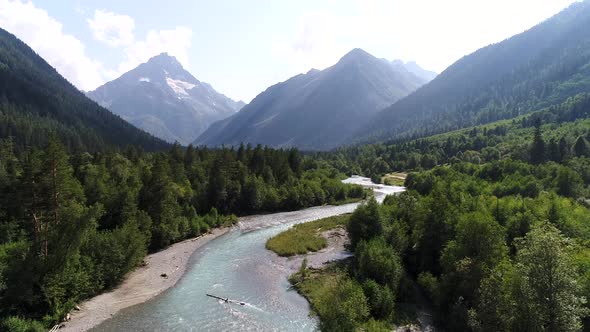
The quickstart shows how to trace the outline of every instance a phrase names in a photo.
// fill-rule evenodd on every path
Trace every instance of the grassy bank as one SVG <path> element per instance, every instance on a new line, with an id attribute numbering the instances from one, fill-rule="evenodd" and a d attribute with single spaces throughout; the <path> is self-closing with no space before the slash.
<path id="1" fill-rule="evenodd" d="M 395 173 L 391 173 L 385 174 L 382 178 L 382 183 L 387 185 L 400 186 L 404 186 L 405 180 L 408 174 L 399 172 L 393 172 Z"/>
<path id="2" fill-rule="evenodd" d="M 319 314 L 322 312 L 321 308 L 317 310 L 318 305 L 321 307 L 322 298 L 324 298 L 326 293 L 334 289 L 339 282 L 345 279 L 348 279 L 346 273 L 340 269 L 344 266 L 334 263 L 323 269 L 310 269 L 312 268 L 301 269 L 290 277 L 290 281 L 296 290 L 307 299 L 314 309 L 314 313 Z"/>
<path id="3" fill-rule="evenodd" d="M 316 221 L 299 224 L 294 226 L 288 230 L 277 235 L 268 240 L 265 247 L 281 256 L 290 256 L 312 252 L 319 251 L 327 246 L 327 240 L 320 233 L 339 227 L 345 227 L 349 219 L 349 215 L 342 215 L 321 219 Z"/>

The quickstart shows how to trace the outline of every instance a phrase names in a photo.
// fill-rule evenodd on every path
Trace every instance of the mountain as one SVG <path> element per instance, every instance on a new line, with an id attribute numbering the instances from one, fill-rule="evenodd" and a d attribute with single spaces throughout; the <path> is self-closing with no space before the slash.
<path id="1" fill-rule="evenodd" d="M 50 133 L 56 133 L 70 150 L 83 151 L 94 151 L 104 149 L 108 147 L 134 145 L 147 150 L 155 150 L 167 148 L 168 144 L 138 129 L 86 97 L 29 47 L 9 32 L 0 28 L 0 138 L 11 137 L 14 144 L 20 147 L 27 146 L 44 146 Z"/>
<path id="2" fill-rule="evenodd" d="M 380 110 L 413 91 L 426 82 L 405 70 L 400 72 L 386 60 L 378 59 L 360 49 L 355 49 L 344 56 L 333 66 L 321 71 L 313 69 L 307 73 L 298 75 L 284 82 L 274 85 L 259 95 L 239 112 L 227 119 L 214 124 L 194 142 L 198 145 L 235 145 L 243 142 L 278 147 L 296 147 L 309 150 L 329 149 L 339 145 L 347 139 Z"/>
<path id="3" fill-rule="evenodd" d="M 427 82 L 428 82 L 435 78 L 438 74 L 433 71 L 426 70 L 419 66 L 415 61 L 403 62 L 402 60 L 396 59 L 390 63 L 399 70 L 404 69 Z"/>
<path id="4" fill-rule="evenodd" d="M 427 136 L 438 133 L 513 117 L 559 103 L 578 93 L 590 91 L 590 5 L 590 1 L 584 1 L 573 5 L 551 18 L 524 32 L 501 42 L 483 48 L 459 60 L 430 82 L 377 115 L 367 126 L 357 133 L 357 141 L 374 141 Z"/>
<path id="5" fill-rule="evenodd" d="M 188 72 L 182 66 L 176 59 L 166 53 L 162 53 L 112 81 L 87 94 L 90 98 L 142 129 L 169 142 L 177 141 L 182 144 L 189 144 L 212 123 L 230 116 L 244 106 L 244 102 L 236 102 L 213 89 L 209 84 L 199 81 Z"/>

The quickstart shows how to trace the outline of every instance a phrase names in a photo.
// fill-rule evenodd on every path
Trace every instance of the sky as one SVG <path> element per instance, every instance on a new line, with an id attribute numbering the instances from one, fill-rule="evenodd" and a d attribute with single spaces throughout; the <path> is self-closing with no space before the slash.
<path id="1" fill-rule="evenodd" d="M 218 91 L 234 99 L 248 102 L 268 87 L 312 68 L 323 69 L 335 64 L 339 58 L 354 48 L 361 48 L 379 58 L 415 61 L 422 67 L 439 73 L 463 56 L 489 44 L 498 42 L 524 31 L 564 9 L 577 0 L 193 0 L 100 0 L 0 0 L 0 27 L 14 34 L 26 43 L 79 89 L 89 91 L 115 78 L 164 51 L 174 56 L 199 80 L 209 83 Z"/>

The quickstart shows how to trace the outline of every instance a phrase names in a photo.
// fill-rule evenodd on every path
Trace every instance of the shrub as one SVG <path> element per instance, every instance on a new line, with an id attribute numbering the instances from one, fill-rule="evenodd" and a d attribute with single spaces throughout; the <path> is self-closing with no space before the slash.
<path id="1" fill-rule="evenodd" d="M 1 330 L 5 331 L 16 332 L 44 332 L 48 330 L 41 322 L 33 320 L 26 319 L 19 317 L 12 316 L 5 319 L 0 326 L 1 326 Z"/>

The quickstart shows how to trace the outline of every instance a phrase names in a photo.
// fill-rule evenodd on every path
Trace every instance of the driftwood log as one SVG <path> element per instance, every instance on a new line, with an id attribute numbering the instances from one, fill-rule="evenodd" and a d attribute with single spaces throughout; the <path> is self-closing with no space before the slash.
<path id="1" fill-rule="evenodd" d="M 230 303 L 242 305 L 242 306 L 246 304 L 245 302 L 242 302 L 234 300 L 230 300 L 229 298 L 225 298 L 209 294 L 206 294 L 206 296 L 220 300 L 221 300 L 227 303 Z"/>

